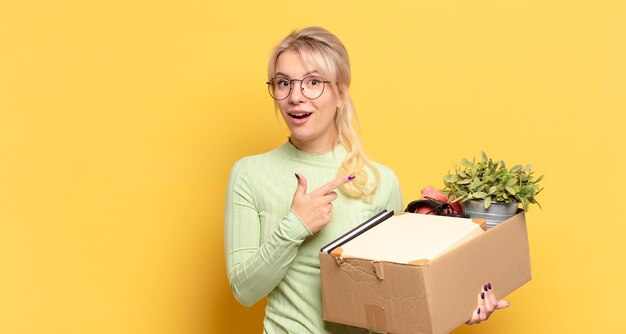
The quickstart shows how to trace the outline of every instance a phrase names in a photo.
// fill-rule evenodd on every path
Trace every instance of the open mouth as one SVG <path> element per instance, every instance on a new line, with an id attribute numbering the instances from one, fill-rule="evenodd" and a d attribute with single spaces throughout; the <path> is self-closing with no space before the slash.
<path id="1" fill-rule="evenodd" d="M 297 119 L 304 119 L 310 116 L 313 113 L 288 113 L 290 117 Z"/>

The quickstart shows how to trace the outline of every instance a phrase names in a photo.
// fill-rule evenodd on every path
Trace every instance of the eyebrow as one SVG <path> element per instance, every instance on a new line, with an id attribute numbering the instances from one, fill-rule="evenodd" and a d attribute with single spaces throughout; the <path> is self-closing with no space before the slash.
<path id="1" fill-rule="evenodd" d="M 310 71 L 306 73 L 305 73 L 303 77 L 310 76 L 308 75 L 314 74 L 318 74 L 320 73 L 316 70 L 312 71 Z M 280 72 L 276 72 L 275 75 L 276 76 L 283 76 L 288 78 L 292 78 L 290 76 L 284 73 Z"/>

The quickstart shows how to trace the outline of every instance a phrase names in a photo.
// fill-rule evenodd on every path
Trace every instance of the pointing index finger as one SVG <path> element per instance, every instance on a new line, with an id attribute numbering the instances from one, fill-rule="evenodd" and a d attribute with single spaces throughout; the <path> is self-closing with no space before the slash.
<path id="1" fill-rule="evenodd" d="M 321 196 L 325 195 L 344 184 L 353 180 L 355 177 L 354 175 L 350 175 L 348 176 L 342 176 L 328 182 L 312 192 L 313 194 Z"/>

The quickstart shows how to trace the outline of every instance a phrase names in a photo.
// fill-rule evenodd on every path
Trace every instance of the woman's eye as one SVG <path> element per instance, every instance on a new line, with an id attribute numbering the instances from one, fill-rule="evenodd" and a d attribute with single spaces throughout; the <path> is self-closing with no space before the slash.
<path id="1" fill-rule="evenodd" d="M 319 78 L 312 78 L 308 80 L 308 85 L 310 86 L 314 86 L 318 85 L 323 81 Z"/>
<path id="2" fill-rule="evenodd" d="M 276 82 L 276 86 L 282 88 L 288 87 L 290 86 L 290 82 L 288 80 L 284 79 L 277 79 Z"/>

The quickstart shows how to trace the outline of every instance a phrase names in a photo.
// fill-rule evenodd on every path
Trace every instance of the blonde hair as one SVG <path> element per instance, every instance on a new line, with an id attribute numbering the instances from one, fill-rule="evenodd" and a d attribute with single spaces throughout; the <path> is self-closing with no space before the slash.
<path id="1" fill-rule="evenodd" d="M 351 80 L 351 75 L 348 52 L 342 42 L 334 35 L 322 27 L 310 27 L 294 31 L 286 37 L 274 48 L 269 60 L 268 73 L 268 80 L 275 76 L 275 67 L 278 56 L 285 51 L 295 51 L 302 57 L 303 61 L 316 69 L 328 80 L 332 82 L 331 86 L 337 95 L 342 94 L 343 102 L 337 110 L 335 117 L 335 125 L 338 132 L 340 143 L 345 147 L 347 154 L 338 171 L 337 176 L 356 175 L 355 179 L 351 182 L 344 184 L 340 189 L 343 193 L 353 198 L 360 198 L 366 202 L 371 203 L 371 195 L 375 192 L 380 181 L 380 173 L 365 153 L 358 135 L 352 125 L 353 119 L 357 122 L 355 108 L 349 94 L 349 88 Z M 370 182 L 367 168 L 371 171 L 375 179 Z"/>

